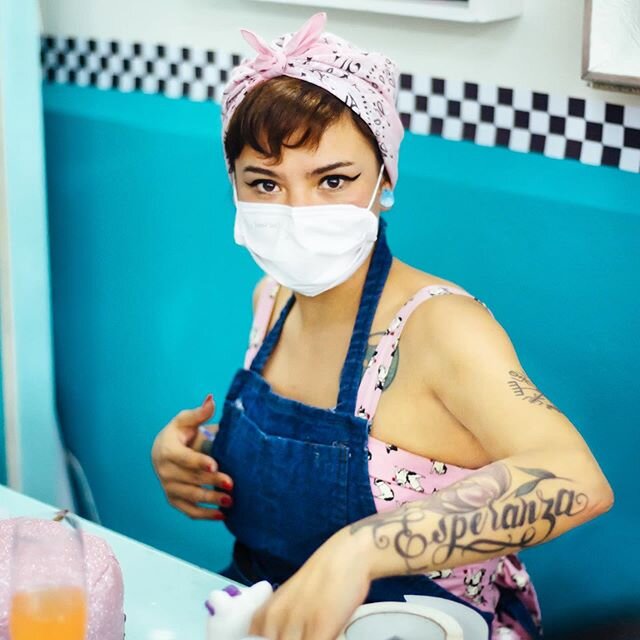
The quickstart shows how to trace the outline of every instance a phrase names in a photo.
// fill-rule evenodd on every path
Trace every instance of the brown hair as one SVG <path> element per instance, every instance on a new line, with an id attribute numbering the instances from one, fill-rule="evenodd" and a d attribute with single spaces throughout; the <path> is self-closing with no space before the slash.
<path id="1" fill-rule="evenodd" d="M 232 116 L 224 140 L 224 148 L 231 169 L 247 143 L 261 155 L 275 158 L 276 162 L 280 161 L 283 146 L 290 148 L 307 147 L 316 149 L 325 130 L 348 114 L 355 125 L 370 143 L 381 165 L 383 160 L 376 138 L 370 128 L 356 113 L 337 97 L 320 87 L 300 79 L 284 76 L 277 76 L 261 83 L 251 90 L 238 106 Z M 296 141 L 287 143 L 296 133 L 300 133 Z M 385 167 L 384 175 L 389 178 Z"/>

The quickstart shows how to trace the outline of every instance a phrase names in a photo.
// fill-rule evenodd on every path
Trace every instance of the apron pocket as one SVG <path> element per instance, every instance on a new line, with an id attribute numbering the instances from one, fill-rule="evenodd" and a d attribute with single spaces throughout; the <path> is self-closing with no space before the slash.
<path id="1" fill-rule="evenodd" d="M 255 551 L 266 553 L 299 566 L 328 538 L 339 529 L 347 525 L 348 470 L 350 453 L 349 447 L 341 443 L 323 444 L 270 434 L 264 430 L 245 413 L 241 403 L 225 400 L 218 436 L 214 442 L 213 457 L 217 460 L 220 470 L 230 475 L 234 482 L 232 508 L 224 509 L 227 527 L 236 538 Z M 285 419 L 296 420 L 295 413 Z"/>

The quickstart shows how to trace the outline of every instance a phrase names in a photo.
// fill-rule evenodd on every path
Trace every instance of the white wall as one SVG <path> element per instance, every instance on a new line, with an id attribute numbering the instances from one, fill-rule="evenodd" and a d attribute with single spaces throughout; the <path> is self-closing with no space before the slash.
<path id="1" fill-rule="evenodd" d="M 640 105 L 640 95 L 591 89 L 580 79 L 584 1 L 580 0 L 524 0 L 524 11 L 520 18 L 495 23 L 480 25 L 384 16 L 356 11 L 329 9 L 327 29 L 366 48 L 382 51 L 397 62 L 402 71 L 511 87 L 523 87 L 542 92 L 585 98 L 594 97 L 618 104 Z M 255 2 L 251 0 L 40 0 L 43 16 L 43 29 L 46 34 L 170 43 L 247 54 L 248 46 L 238 31 L 240 27 L 250 28 L 269 40 L 282 33 L 295 30 L 314 12 L 314 8 Z"/>

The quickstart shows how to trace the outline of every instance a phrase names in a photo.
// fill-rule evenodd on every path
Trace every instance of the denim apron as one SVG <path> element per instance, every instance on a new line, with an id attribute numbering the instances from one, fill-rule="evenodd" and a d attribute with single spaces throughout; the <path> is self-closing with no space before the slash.
<path id="1" fill-rule="evenodd" d="M 341 528 L 377 512 L 371 491 L 368 470 L 368 421 L 356 415 L 356 400 L 373 318 L 391 266 L 392 256 L 386 240 L 386 220 L 380 217 L 378 237 L 373 250 L 347 355 L 341 373 L 337 406 L 333 409 L 315 407 L 275 393 L 261 373 L 280 336 L 284 323 L 295 301 L 293 293 L 284 306 L 276 323 L 267 335 L 249 368 L 237 370 L 225 399 L 218 433 L 210 452 L 222 471 L 234 480 L 233 507 L 223 509 L 226 526 L 236 539 L 232 564 L 220 574 L 249 586 L 264 578 L 276 587 L 293 575 L 318 547 Z M 365 602 L 404 601 L 404 594 L 436 596 L 459 602 L 479 612 L 489 625 L 495 616 L 479 609 L 440 586 L 426 575 L 407 575 L 373 580 Z"/>

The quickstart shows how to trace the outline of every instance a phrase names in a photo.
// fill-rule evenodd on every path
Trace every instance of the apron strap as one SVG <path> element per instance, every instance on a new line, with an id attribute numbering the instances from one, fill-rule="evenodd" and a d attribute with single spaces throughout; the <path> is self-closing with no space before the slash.
<path id="1" fill-rule="evenodd" d="M 340 376 L 340 387 L 336 412 L 348 413 L 352 415 L 356 414 L 356 404 L 358 391 L 371 328 L 380 297 L 388 276 L 392 261 L 392 256 L 386 238 L 386 232 L 387 220 L 381 216 L 379 220 L 379 230 L 363 289 L 347 355 Z"/>

